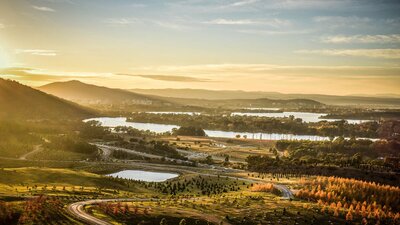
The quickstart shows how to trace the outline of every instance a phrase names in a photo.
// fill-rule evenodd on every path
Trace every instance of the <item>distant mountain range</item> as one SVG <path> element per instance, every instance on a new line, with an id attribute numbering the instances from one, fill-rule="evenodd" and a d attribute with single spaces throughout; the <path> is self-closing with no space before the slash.
<path id="1" fill-rule="evenodd" d="M 14 81 L 2 79 L 0 77 L 0 118 L 7 119 L 76 119 L 92 117 L 96 115 L 95 112 L 79 105 L 42 92 Z"/>
<path id="2" fill-rule="evenodd" d="M 188 105 L 197 107 L 214 108 L 230 109 L 245 108 L 297 108 L 301 107 L 310 108 L 314 108 L 319 107 L 325 105 L 320 102 L 308 99 L 291 99 L 283 100 L 263 98 L 251 99 L 225 99 L 219 100 L 215 99 L 209 100 L 210 99 L 186 98 L 179 98 L 163 97 L 171 102 L 182 105 Z"/>
<path id="3" fill-rule="evenodd" d="M 254 98 L 248 99 L 238 98 L 237 93 L 229 97 L 229 93 L 225 97 L 230 99 L 229 103 L 223 99 L 215 98 L 211 98 L 214 92 L 210 94 L 210 99 L 189 98 L 183 93 L 178 98 L 161 96 L 157 96 L 158 92 L 155 93 L 149 92 L 145 94 L 139 94 L 126 90 L 109 88 L 88 84 L 73 80 L 73 81 L 51 83 L 37 88 L 42 91 L 56 96 L 62 98 L 82 104 L 92 106 L 98 109 L 104 109 L 110 111 L 126 111 L 135 110 L 139 111 L 156 110 L 201 110 L 201 107 L 211 108 L 220 107 L 236 108 L 239 107 L 295 107 L 303 106 L 310 107 L 320 106 L 322 104 L 314 100 L 302 99 L 297 99 L 273 100 L 265 98 Z M 98 105 L 110 105 L 106 108 L 102 107 Z"/>
<path id="4" fill-rule="evenodd" d="M 358 105 L 367 106 L 400 107 L 400 98 L 364 97 L 366 96 L 342 96 L 307 94 L 285 94 L 274 92 L 224 91 L 193 89 L 137 89 L 127 90 L 103 87 L 72 80 L 72 81 L 50 83 L 37 89 L 50 94 L 71 101 L 81 104 L 95 107 L 97 109 L 109 111 L 136 111 L 159 110 L 188 110 L 201 107 L 211 108 L 220 107 L 236 108 L 241 107 L 282 107 L 286 108 L 307 107 L 317 107 L 324 104 L 331 105 Z"/>
<path id="5" fill-rule="evenodd" d="M 134 93 L 126 90 L 103 87 L 84 83 L 76 80 L 71 81 L 51 83 L 37 88 L 39 90 L 54 95 L 58 97 L 86 105 L 105 105 L 109 104 L 120 105 L 168 105 L 168 102 L 141 94 Z"/>
<path id="6" fill-rule="evenodd" d="M 190 98 L 199 99 L 216 100 L 239 99 L 257 99 L 264 98 L 284 100 L 293 99 L 308 99 L 331 105 L 354 105 L 371 106 L 394 107 L 400 107 L 400 99 L 398 96 L 388 97 L 354 96 L 341 96 L 331 95 L 309 94 L 287 94 L 275 92 L 251 92 L 236 90 L 215 90 L 193 89 L 131 89 L 132 92 L 143 94 L 148 94 L 166 97 L 181 98 Z"/>

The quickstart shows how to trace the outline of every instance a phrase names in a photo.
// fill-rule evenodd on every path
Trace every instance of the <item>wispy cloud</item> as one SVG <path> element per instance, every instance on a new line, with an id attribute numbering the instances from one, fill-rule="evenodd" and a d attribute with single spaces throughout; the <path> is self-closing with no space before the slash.
<path id="1" fill-rule="evenodd" d="M 336 43 L 334 44 L 341 43 L 381 43 L 379 44 L 388 43 L 400 43 L 400 34 L 393 34 L 389 35 L 351 35 L 353 36 L 340 35 L 324 37 L 321 38 L 321 41 L 325 43 Z"/>
<path id="2" fill-rule="evenodd" d="M 121 73 L 116 75 L 128 76 L 132 76 L 145 78 L 162 81 L 179 82 L 210 82 L 213 80 L 202 78 L 201 78 L 186 76 L 167 75 L 144 75 L 128 74 L 124 74 Z"/>
<path id="3" fill-rule="evenodd" d="M 242 6 L 252 4 L 257 2 L 260 0 L 241 0 L 243 1 L 238 1 L 231 4 L 231 6 L 237 7 L 238 6 Z"/>
<path id="4" fill-rule="evenodd" d="M 2 23 L 0 23 L 0 29 L 4 29 L 5 27 L 6 26 Z"/>
<path id="5" fill-rule="evenodd" d="M 300 30 L 274 30 L 256 29 L 247 29 L 245 30 L 238 30 L 237 32 L 249 34 L 266 35 L 284 35 L 301 34 L 305 34 L 310 33 L 313 31 L 308 29 Z"/>
<path id="6" fill-rule="evenodd" d="M 165 21 L 157 20 L 152 20 L 150 22 L 160 27 L 175 30 L 184 30 L 189 29 L 189 27 L 184 25 L 180 23 L 174 22 Z"/>
<path id="7" fill-rule="evenodd" d="M 49 12 L 55 12 L 55 10 L 51 8 L 43 6 L 39 6 L 33 5 L 32 8 L 33 8 L 40 11 Z"/>
<path id="8" fill-rule="evenodd" d="M 353 74 L 362 75 L 384 75 L 388 76 L 397 75 L 400 71 L 400 67 L 392 67 L 384 66 L 386 67 L 372 66 L 321 66 L 299 65 L 295 65 L 291 66 L 287 65 L 261 64 L 198 64 L 196 65 L 178 65 L 131 68 L 136 73 L 155 73 L 175 75 L 178 74 L 189 74 L 194 75 L 197 77 L 206 77 L 225 76 L 231 77 L 234 76 L 241 77 L 251 75 L 272 75 L 274 76 L 279 74 L 290 75 L 313 75 L 317 76 L 329 74 L 338 76 L 338 74 L 345 75 Z"/>
<path id="9" fill-rule="evenodd" d="M 105 23 L 115 26 L 128 26 L 138 24 L 145 24 L 158 26 L 164 28 L 176 30 L 181 30 L 188 29 L 188 27 L 180 23 L 167 21 L 155 20 L 149 19 L 129 18 L 112 18 L 105 20 Z"/>
<path id="10" fill-rule="evenodd" d="M 57 51 L 53 50 L 37 49 L 16 49 L 15 52 L 17 54 L 29 54 L 39 56 L 56 56 L 58 54 Z"/>
<path id="11" fill-rule="evenodd" d="M 341 27 L 345 27 L 356 28 L 362 26 L 367 26 L 372 20 L 373 19 L 366 17 L 350 16 L 344 17 L 346 16 L 318 16 L 313 18 L 314 22 L 322 24 L 326 27 L 337 28 Z"/>
<path id="12" fill-rule="evenodd" d="M 400 49 L 323 49 L 319 50 L 298 50 L 294 53 L 309 54 L 327 55 L 330 56 L 345 56 L 366 57 L 375 58 L 396 59 L 400 59 Z"/>
<path id="13" fill-rule="evenodd" d="M 105 23 L 113 25 L 117 25 L 124 26 L 132 24 L 136 24 L 140 22 L 138 19 L 130 18 L 109 18 L 111 19 L 107 19 L 106 18 Z"/>
<path id="14" fill-rule="evenodd" d="M 273 0 L 266 4 L 265 3 L 265 8 L 276 9 L 285 9 L 289 10 L 306 9 L 310 9 L 329 8 L 333 8 L 338 7 L 344 5 L 348 3 L 348 1 L 326 0 Z"/>
<path id="15" fill-rule="evenodd" d="M 227 19 L 219 18 L 221 19 L 217 19 L 204 22 L 205 24 L 224 25 L 265 25 L 273 27 L 278 27 L 287 26 L 291 24 L 290 20 L 276 19 L 278 18 L 261 20 L 247 19 Z"/>
<path id="16" fill-rule="evenodd" d="M 101 75 L 97 74 L 79 73 L 53 73 L 41 70 L 33 69 L 34 68 L 15 67 L 11 67 L 13 68 L 8 68 L 0 69 L 0 75 L 8 77 L 13 79 L 29 81 L 44 81 L 49 82 L 56 81 L 73 79 L 80 78 L 97 78 Z"/>

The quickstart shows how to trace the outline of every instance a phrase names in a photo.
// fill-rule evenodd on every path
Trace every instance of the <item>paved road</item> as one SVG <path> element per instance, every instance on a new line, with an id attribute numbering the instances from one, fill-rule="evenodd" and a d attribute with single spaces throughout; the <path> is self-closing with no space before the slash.
<path id="1" fill-rule="evenodd" d="M 36 153 L 42 150 L 42 145 L 35 145 L 33 150 L 19 157 L 20 160 L 27 160 L 27 157 Z"/>
<path id="2" fill-rule="evenodd" d="M 85 206 L 102 202 L 125 201 L 139 201 L 137 200 L 145 201 L 151 199 L 124 198 L 120 199 L 103 199 L 83 201 L 70 204 L 67 208 L 70 214 L 83 221 L 88 224 L 103 225 L 112 225 L 107 222 L 93 216 L 85 212 L 84 208 Z M 140 162 L 135 162 L 135 164 L 139 164 L 143 166 L 149 166 L 153 169 L 169 169 L 178 171 L 198 174 L 202 176 L 210 176 L 217 177 L 219 174 L 228 172 L 248 172 L 243 170 L 239 170 L 217 166 L 214 166 L 205 164 L 197 165 L 200 167 L 206 168 L 213 172 L 217 172 L 218 174 L 204 173 L 200 173 L 199 171 L 191 170 L 192 168 L 185 166 L 180 165 L 175 166 L 162 164 L 146 163 Z M 105 145 L 104 144 L 94 143 L 103 151 L 103 157 L 107 159 L 110 157 L 111 151 L 116 150 L 120 150 L 128 152 L 150 158 L 161 158 L 161 156 L 140 152 L 128 149 Z M 246 177 L 239 177 L 224 175 L 219 175 L 220 177 L 225 178 L 237 179 L 243 181 L 255 183 L 270 183 L 269 181 L 265 181 L 254 178 Z M 274 184 L 275 187 L 281 191 L 284 199 L 289 199 L 293 198 L 293 195 L 289 188 L 284 185 L 280 184 Z M 171 158 L 166 158 L 166 160 L 176 160 Z"/>
<path id="3" fill-rule="evenodd" d="M 157 159 L 161 159 L 162 156 L 146 153 L 141 152 L 129 149 L 102 144 L 96 143 L 91 143 L 103 150 L 103 157 L 109 158 L 112 150 L 118 150 L 127 152 L 149 158 Z M 215 166 L 206 164 L 200 164 L 199 162 L 198 167 L 201 167 L 211 169 L 218 171 L 222 173 L 231 172 L 242 172 L 244 173 L 249 171 L 228 168 L 219 166 Z M 281 191 L 284 199 L 293 199 L 294 197 L 292 193 L 289 188 L 284 185 L 280 184 L 274 184 L 275 188 Z M 253 182 L 264 182 L 266 181 L 261 181 L 257 179 L 249 178 L 240 178 L 232 176 L 226 176 L 222 175 L 219 177 L 227 177 L 233 179 L 238 179 L 242 181 Z M 165 161 L 175 161 L 179 163 L 185 162 L 186 163 L 192 163 L 188 161 L 176 159 L 165 157 Z M 217 176 L 219 175 L 202 174 L 198 173 L 201 175 L 208 176 Z M 190 151 L 185 151 L 186 154 Z M 183 149 L 179 151 L 184 151 Z M 194 153 L 197 154 L 199 153 Z"/>
<path id="4" fill-rule="evenodd" d="M 112 224 L 95 217 L 85 212 L 84 208 L 85 206 L 99 203 L 104 202 L 113 202 L 136 201 L 145 201 L 149 200 L 156 201 L 159 199 L 143 199 L 131 198 L 133 199 L 127 198 L 122 198 L 120 199 L 103 199 L 83 201 L 70 204 L 67 208 L 70 214 L 71 214 L 82 221 L 83 221 L 89 224 L 96 225 L 112 225 Z M 293 195 L 291 191 L 284 185 L 278 184 L 274 184 L 275 187 L 281 191 L 284 199 L 292 199 Z M 254 181 L 256 180 L 244 178 L 238 178 L 239 180 L 248 181 Z M 222 177 L 230 177 L 228 176 L 219 176 Z M 206 174 L 202 174 L 204 175 L 211 176 L 207 174 Z M 233 178 L 235 177 L 231 177 L 229 178 Z"/>
<path id="5" fill-rule="evenodd" d="M 92 216 L 85 212 L 84 209 L 85 206 L 102 202 L 112 202 L 116 201 L 120 202 L 127 201 L 138 201 L 138 200 L 142 201 L 153 200 L 157 201 L 159 199 L 147 199 L 127 198 L 123 198 L 119 199 L 103 199 L 83 201 L 70 204 L 67 208 L 70 213 L 77 218 L 89 224 L 98 225 L 112 225 L 107 222 Z M 275 187 L 281 191 L 283 199 L 293 199 L 293 195 L 289 188 L 284 185 L 280 184 L 274 184 Z M 221 178 L 226 178 L 237 179 L 242 181 L 255 182 L 264 182 L 262 183 L 268 182 L 252 178 L 245 178 L 229 176 L 220 175 Z M 199 175 L 206 176 L 211 176 L 215 177 L 219 175 L 211 174 L 198 173 Z"/>
<path id="6" fill-rule="evenodd" d="M 91 200 L 78 202 L 68 205 L 67 209 L 69 212 L 71 214 L 82 221 L 88 224 L 101 225 L 112 225 L 112 224 L 97 218 L 85 212 L 84 207 L 87 205 L 98 204 L 96 203 L 115 201 L 132 201 L 135 199 L 100 199 L 98 200 Z"/>
<path id="7" fill-rule="evenodd" d="M 68 212 L 83 222 L 87 224 L 96 225 L 112 225 L 112 224 L 106 221 L 104 221 L 91 215 L 86 212 L 85 213 L 84 207 L 88 205 L 97 204 L 103 202 L 125 202 L 130 201 L 128 202 L 139 201 L 159 201 L 159 199 L 150 198 L 146 199 L 130 198 L 123 198 L 119 199 L 105 199 L 91 200 L 78 202 L 71 204 L 67 207 Z M 219 222 L 221 218 L 208 215 L 206 215 L 206 218 L 210 221 L 214 223 L 218 223 Z M 186 212 L 189 216 L 193 211 L 191 212 L 183 210 L 179 210 L 180 213 Z M 227 221 L 223 224 L 230 225 Z M 201 215 L 196 213 L 196 215 L 200 216 L 200 217 L 204 215 Z M 187 198 L 187 200 L 191 200 L 193 198 Z"/>
<path id="8" fill-rule="evenodd" d="M 192 161 L 177 159 L 162 156 L 149 153 L 140 152 L 135 150 L 123 148 L 121 147 L 110 146 L 105 144 L 95 143 L 90 143 L 96 145 L 98 148 L 102 150 L 103 156 L 102 154 L 103 159 L 109 159 L 112 151 L 116 151 L 117 150 L 122 151 L 133 154 L 148 158 L 155 159 L 159 159 L 164 158 L 166 161 L 175 162 L 179 164 L 192 164 Z M 197 163 L 197 167 L 201 167 L 209 169 L 214 169 L 223 172 L 239 172 L 239 170 L 218 166 L 205 164 L 203 163 Z"/>
<path id="9" fill-rule="evenodd" d="M 293 193 L 292 192 L 287 186 L 280 184 L 274 184 L 275 188 L 276 188 L 281 191 L 281 192 L 283 196 L 281 196 L 285 199 L 293 199 L 294 197 Z"/>

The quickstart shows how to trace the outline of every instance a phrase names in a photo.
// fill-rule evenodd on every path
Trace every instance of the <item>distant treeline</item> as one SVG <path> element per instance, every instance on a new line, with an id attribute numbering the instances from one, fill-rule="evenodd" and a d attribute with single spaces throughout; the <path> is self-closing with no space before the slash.
<path id="1" fill-rule="evenodd" d="M 377 122 L 369 122 L 361 124 L 350 124 L 345 121 L 337 121 L 331 122 L 323 121 L 316 123 L 304 123 L 301 119 L 292 117 L 282 118 L 277 118 L 250 116 L 234 116 L 218 114 L 212 115 L 203 114 L 199 115 L 173 114 L 159 114 L 137 113 L 128 118 L 128 121 L 149 123 L 172 124 L 188 127 L 199 127 L 203 129 L 218 130 L 240 132 L 265 132 L 274 133 L 295 134 L 310 135 L 331 136 L 364 137 L 375 138 L 379 137 L 378 130 L 381 125 Z"/>
<path id="2" fill-rule="evenodd" d="M 360 112 L 351 112 L 335 113 L 331 113 L 322 117 L 329 119 L 329 118 L 340 119 L 353 119 L 372 120 L 389 119 L 393 119 L 400 120 L 400 110 L 389 110 L 387 111 Z"/>
<path id="3" fill-rule="evenodd" d="M 400 143 L 395 140 L 385 141 L 387 140 L 373 142 L 368 140 L 361 140 L 337 138 L 335 141 L 295 141 L 281 140 L 276 142 L 275 148 L 269 150 L 276 156 L 272 157 L 256 155 L 250 156 L 246 159 L 249 170 L 264 173 L 272 173 L 281 176 L 294 176 L 313 175 L 336 176 L 362 179 L 376 181 L 384 183 L 396 183 L 400 178 L 395 172 L 399 170 L 398 165 L 387 162 L 382 158 L 389 156 L 394 157 L 399 156 Z"/>

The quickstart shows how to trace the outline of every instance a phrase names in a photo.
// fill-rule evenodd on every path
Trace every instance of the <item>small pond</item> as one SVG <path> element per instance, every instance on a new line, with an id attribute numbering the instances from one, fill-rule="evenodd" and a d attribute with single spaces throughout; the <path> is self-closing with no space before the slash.
<path id="1" fill-rule="evenodd" d="M 109 174 L 106 176 L 116 177 L 126 179 L 138 180 L 142 181 L 151 182 L 162 182 L 179 176 L 179 174 L 162 172 L 153 172 L 138 170 L 125 170 L 115 173 Z"/>

